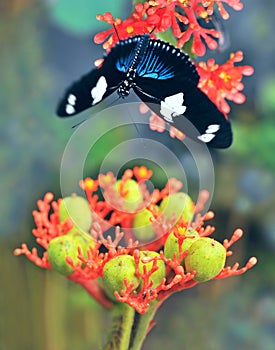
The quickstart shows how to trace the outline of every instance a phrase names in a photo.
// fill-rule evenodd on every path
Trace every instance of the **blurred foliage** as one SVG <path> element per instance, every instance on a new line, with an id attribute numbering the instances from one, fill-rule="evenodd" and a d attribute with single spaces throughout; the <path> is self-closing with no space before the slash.
<path id="1" fill-rule="evenodd" d="M 78 286 L 71 283 L 63 277 L 51 271 L 44 271 L 30 264 L 24 264 L 22 259 L 16 259 L 11 255 L 12 247 L 1 244 L 0 249 L 2 271 L 0 301 L 1 318 L 0 323 L 0 350 L 28 350 L 32 349 L 47 350 L 68 350 L 74 348 L 81 350 L 101 348 L 103 341 L 102 329 L 104 329 L 104 315 L 102 308 L 83 290 Z M 16 329 L 16 337 L 14 333 Z"/>
<path id="2" fill-rule="evenodd" d="M 266 78 L 261 89 L 259 99 L 259 108 L 264 115 L 268 118 L 274 120 L 275 108 L 275 76 L 272 72 L 272 74 Z"/>
<path id="3" fill-rule="evenodd" d="M 126 4 L 126 0 L 115 0 L 117 1 L 109 0 L 102 1 L 80 0 L 77 1 L 73 0 L 57 0 L 59 1 L 50 2 L 49 6 L 50 14 L 54 22 L 64 29 L 76 34 L 85 33 L 91 33 L 96 31 L 100 27 L 100 23 L 96 18 L 96 14 L 102 14 L 106 12 L 110 12 L 116 17 L 120 17 L 124 10 Z"/>
<path id="4" fill-rule="evenodd" d="M 275 306 L 273 295 L 275 284 L 269 292 L 262 294 L 260 286 L 255 284 L 255 277 L 256 273 L 252 272 L 250 276 L 245 276 L 239 280 L 218 281 L 208 285 L 207 284 L 199 286 L 191 291 L 187 291 L 174 296 L 173 300 L 168 300 L 157 316 L 161 321 L 155 328 L 156 336 L 151 338 L 149 336 L 145 344 L 144 349 L 160 349 L 171 348 L 179 350 L 183 349 L 224 350 L 229 350 L 233 348 L 239 350 L 256 350 L 261 349 L 272 350 L 274 346 Z M 163 321 L 167 318 L 168 312 L 174 315 L 168 322 Z M 256 305 L 253 301 L 257 299 Z M 254 282 L 254 287 L 250 287 Z"/>
<path id="5" fill-rule="evenodd" d="M 234 142 L 231 150 L 239 158 L 257 167 L 261 167 L 268 171 L 274 173 L 275 167 L 274 153 L 275 145 L 274 131 L 275 129 L 275 75 L 271 75 L 265 79 L 256 102 L 257 102 L 257 111 L 240 109 L 237 120 L 233 123 L 234 133 Z"/>
<path id="6" fill-rule="evenodd" d="M 26 214 L 25 210 L 27 201 L 34 200 L 33 194 L 42 191 L 49 182 L 49 177 L 58 174 L 60 158 L 59 154 L 70 132 L 69 128 L 64 130 L 64 126 L 55 122 L 53 106 L 51 101 L 54 90 L 52 87 L 53 77 L 44 59 L 42 46 L 43 40 L 39 18 L 42 10 L 35 8 L 21 14 L 3 13 L 0 16 L 2 34 L 0 38 L 1 49 L 0 60 L 2 89 L 1 90 L 1 113 L 2 127 L 0 131 L 0 160 L 3 171 L 0 184 L 2 197 L 0 209 L 2 215 L 1 226 L 1 234 L 16 228 Z M 18 220 L 12 220 L 16 216 Z"/>
<path id="7" fill-rule="evenodd" d="M 242 124 L 235 122 L 234 125 L 234 137 L 236 141 L 232 148 L 232 152 L 235 152 L 237 156 L 241 159 L 245 160 L 252 165 L 263 167 L 265 169 L 274 172 L 275 170 L 274 152 L 275 146 L 275 139 L 274 135 L 275 125 L 275 120 L 264 119 L 257 122 L 250 122 L 248 126 L 246 123 Z"/>
<path id="8" fill-rule="evenodd" d="M 21 13 L 19 12 L 23 11 L 30 6 L 34 5 L 37 1 L 38 0 L 13 0 L 5 1 L 3 0 L 0 4 L 0 10 L 2 14 L 6 13 L 11 14 L 11 13 L 16 14 Z"/>

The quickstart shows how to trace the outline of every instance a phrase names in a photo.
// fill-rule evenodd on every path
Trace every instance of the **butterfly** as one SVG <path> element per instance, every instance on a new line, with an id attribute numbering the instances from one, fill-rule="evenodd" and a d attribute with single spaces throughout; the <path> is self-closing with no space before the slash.
<path id="1" fill-rule="evenodd" d="M 168 123 L 178 129 L 191 138 L 215 148 L 228 148 L 232 142 L 232 133 L 230 123 L 209 98 L 198 88 L 199 78 L 195 65 L 191 61 L 188 55 L 172 45 L 157 39 L 151 39 L 149 34 L 145 34 L 126 39 L 118 42 L 105 57 L 101 66 L 92 70 L 70 86 L 66 91 L 58 106 L 57 111 L 58 116 L 63 117 L 72 116 L 99 103 L 117 90 L 118 95 L 123 98 L 127 97 L 132 89 L 141 100 L 154 112 Z"/>

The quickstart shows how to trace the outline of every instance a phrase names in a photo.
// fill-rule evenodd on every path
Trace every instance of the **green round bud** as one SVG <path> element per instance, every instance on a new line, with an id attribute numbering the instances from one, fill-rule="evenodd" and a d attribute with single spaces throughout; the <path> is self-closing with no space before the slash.
<path id="1" fill-rule="evenodd" d="M 135 272 L 136 268 L 133 256 L 127 255 L 122 255 L 114 258 L 108 261 L 105 265 L 103 269 L 103 281 L 107 294 L 111 299 L 115 301 L 117 300 L 114 295 L 115 290 L 120 294 L 121 290 L 125 290 L 126 288 L 124 282 L 125 278 L 128 283 L 133 283 L 133 290 L 137 289 L 140 283 L 140 279 L 136 276 Z"/>
<path id="2" fill-rule="evenodd" d="M 127 193 L 124 197 L 125 203 L 125 207 L 133 212 L 143 200 L 143 196 L 140 187 L 136 181 L 132 179 L 128 179 L 127 182 L 124 183 L 123 187 L 123 191 L 127 192 Z M 117 190 L 120 196 L 120 188 L 122 181 L 123 180 L 118 180 L 115 184 Z"/>
<path id="3" fill-rule="evenodd" d="M 138 240 L 148 240 L 146 241 L 153 239 L 156 235 L 151 222 L 150 218 L 154 217 L 152 213 L 148 209 L 144 209 L 139 212 L 135 214 L 133 221 L 133 229 L 135 236 Z"/>
<path id="4" fill-rule="evenodd" d="M 199 282 L 203 282 L 211 279 L 218 275 L 224 266 L 226 258 L 226 250 L 222 244 L 211 238 L 205 237 L 197 240 L 191 245 L 189 249 L 188 254 L 185 259 L 185 263 L 186 271 L 189 272 L 196 270 L 196 275 L 195 273 L 194 279 Z"/>
<path id="5" fill-rule="evenodd" d="M 48 255 L 48 260 L 53 270 L 54 270 L 64 275 L 69 275 L 74 272 L 74 269 L 67 263 L 66 258 L 69 257 L 72 259 L 74 264 L 76 264 L 78 260 L 78 247 L 79 245 L 75 239 L 70 235 L 60 236 L 55 238 L 50 241 L 47 251 Z"/>
<path id="6" fill-rule="evenodd" d="M 157 265 L 158 269 L 154 272 L 152 274 L 149 279 L 149 282 L 153 281 L 153 288 L 157 287 L 162 281 L 166 274 L 166 269 L 164 261 L 160 260 L 157 260 Z M 142 262 L 142 259 L 151 258 L 160 256 L 157 252 L 151 251 L 142 251 L 140 252 L 140 256 L 139 269 L 140 273 L 144 273 L 143 269 L 145 265 L 146 267 L 146 273 L 150 272 L 150 271 L 153 267 L 154 262 L 153 260 L 149 262 Z"/>
<path id="7" fill-rule="evenodd" d="M 48 257 L 49 262 L 52 268 L 58 272 L 64 275 L 68 275 L 74 272 L 74 269 L 67 263 L 66 258 L 69 257 L 73 260 L 75 266 L 78 262 L 78 249 L 80 246 L 83 256 L 87 258 L 89 248 L 95 246 L 95 242 L 93 238 L 88 234 L 74 227 L 65 235 L 57 237 L 51 240 L 47 249 Z"/>
<path id="8" fill-rule="evenodd" d="M 179 192 L 169 195 L 163 199 L 160 205 L 160 212 L 164 213 L 168 220 L 169 219 L 171 218 L 173 214 L 176 216 L 175 220 L 173 224 L 176 224 L 179 220 L 182 217 L 184 221 L 188 221 L 187 222 L 191 221 L 194 213 L 194 204 L 192 200 L 186 193 L 182 192 Z"/>
<path id="9" fill-rule="evenodd" d="M 85 198 L 75 195 L 71 195 L 73 196 L 63 198 L 60 205 L 59 210 L 59 216 L 60 222 L 64 222 L 67 218 L 71 219 L 76 227 L 83 231 L 89 231 L 91 227 L 92 223 L 91 211 L 90 209 L 89 202 Z"/>
<path id="10" fill-rule="evenodd" d="M 168 237 L 165 243 L 164 248 L 164 254 L 166 258 L 168 258 L 172 259 L 175 252 L 177 259 L 179 256 L 179 249 L 178 238 L 176 237 L 175 236 L 173 232 L 171 232 Z M 189 248 L 196 240 L 200 238 L 199 234 L 196 230 L 192 229 L 188 229 L 179 227 L 178 232 L 184 236 L 191 236 L 191 238 L 185 238 L 182 243 L 181 246 L 181 251 L 183 252 L 189 249 Z M 183 261 L 185 260 L 184 258 Z"/>
<path id="11" fill-rule="evenodd" d="M 67 236 L 71 236 L 75 241 L 81 249 L 83 256 L 87 258 L 88 254 L 87 253 L 90 247 L 95 247 L 95 241 L 91 236 L 91 235 L 85 232 L 74 227 L 67 233 Z"/>

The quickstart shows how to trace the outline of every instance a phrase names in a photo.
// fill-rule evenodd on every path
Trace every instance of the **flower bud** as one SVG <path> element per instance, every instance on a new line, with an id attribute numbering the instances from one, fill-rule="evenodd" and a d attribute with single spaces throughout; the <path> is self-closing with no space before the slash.
<path id="1" fill-rule="evenodd" d="M 116 257 L 115 257 L 107 262 L 104 267 L 103 272 L 103 281 L 107 294 L 112 300 L 116 301 L 114 294 L 115 290 L 119 293 L 126 288 L 124 282 L 125 279 L 129 283 L 133 283 L 133 290 L 137 289 L 140 283 L 140 279 L 136 276 L 135 272 L 136 268 L 133 256 L 127 255 L 121 255 Z"/>
<path id="2" fill-rule="evenodd" d="M 151 222 L 150 217 L 152 219 L 153 215 L 148 209 L 144 209 L 139 212 L 135 214 L 133 221 L 133 229 L 135 236 L 138 240 L 148 240 L 146 241 L 153 239 L 156 235 Z"/>
<path id="3" fill-rule="evenodd" d="M 78 260 L 78 248 L 79 244 L 73 238 L 71 235 L 67 234 L 67 235 L 57 237 L 51 240 L 48 247 L 47 251 L 48 255 L 48 259 L 52 269 L 64 275 L 69 275 L 74 272 L 74 269 L 67 263 L 66 258 L 69 257 L 71 258 L 74 264 L 76 264 Z"/>
<path id="4" fill-rule="evenodd" d="M 72 237 L 81 249 L 81 254 L 82 252 L 83 256 L 87 258 L 87 253 L 90 247 L 95 247 L 95 241 L 93 237 L 91 237 L 91 235 L 81 230 L 81 231 L 76 228 L 73 228 L 66 234 Z"/>
<path id="5" fill-rule="evenodd" d="M 125 207 L 133 212 L 143 200 L 143 196 L 140 187 L 136 181 L 132 179 L 129 179 L 125 182 L 123 182 L 123 187 L 122 192 L 126 191 L 126 193 L 123 197 L 125 200 Z M 117 190 L 120 196 L 121 196 L 120 188 L 122 184 L 122 180 L 118 180 L 115 184 Z"/>
<path id="6" fill-rule="evenodd" d="M 172 259 L 175 252 L 177 259 L 179 256 L 179 251 L 180 253 L 179 247 L 178 238 L 174 235 L 173 230 L 169 235 L 165 243 L 164 248 L 164 254 L 166 258 L 168 258 Z M 192 229 L 187 229 L 182 227 L 178 227 L 178 233 L 183 236 L 186 237 L 190 236 L 190 238 L 185 238 L 182 243 L 181 246 L 181 251 L 183 252 L 189 249 L 189 248 L 196 240 L 200 238 L 199 234 L 196 230 Z"/>
<path id="7" fill-rule="evenodd" d="M 211 238 L 205 237 L 196 240 L 189 248 L 188 254 L 185 259 L 185 266 L 187 272 L 191 272 L 195 270 L 196 272 L 194 279 L 199 282 L 203 282 L 211 279 L 218 275 L 224 266 L 226 258 L 226 250 L 222 244 Z"/>
<path id="8" fill-rule="evenodd" d="M 139 270 L 142 274 L 144 266 L 146 266 L 146 273 L 148 274 L 153 267 L 154 261 L 154 260 L 147 262 L 146 263 L 146 258 L 152 258 L 160 256 L 157 252 L 151 251 L 141 251 L 140 254 Z M 166 274 L 166 269 L 164 261 L 160 260 L 157 260 L 157 265 L 158 269 L 150 275 L 149 282 L 153 281 L 153 288 L 159 286 Z"/>
<path id="9" fill-rule="evenodd" d="M 67 257 L 70 257 L 75 265 L 78 263 L 78 248 L 81 248 L 81 252 L 85 258 L 87 257 L 87 253 L 90 247 L 94 247 L 95 243 L 94 239 L 88 234 L 75 228 L 73 228 L 65 235 L 57 237 L 51 240 L 48 247 L 47 251 L 48 255 L 48 259 L 52 269 L 64 275 L 68 275 L 74 272 L 74 269 L 70 266 L 66 260 Z"/>
<path id="10" fill-rule="evenodd" d="M 174 213 L 175 215 L 175 220 L 173 224 L 176 224 L 179 220 L 182 217 L 184 221 L 188 222 L 192 219 L 194 212 L 194 204 L 192 200 L 186 193 L 182 192 L 179 192 L 169 195 L 163 199 L 160 205 L 160 212 L 163 212 L 167 218 L 167 220 L 171 218 Z"/>
<path id="11" fill-rule="evenodd" d="M 78 229 L 86 232 L 90 230 L 92 224 L 92 220 L 90 207 L 88 202 L 85 198 L 75 195 L 71 195 L 73 196 L 63 198 L 60 205 L 59 210 L 59 218 L 60 222 L 64 221 L 68 218 L 70 218 Z"/>

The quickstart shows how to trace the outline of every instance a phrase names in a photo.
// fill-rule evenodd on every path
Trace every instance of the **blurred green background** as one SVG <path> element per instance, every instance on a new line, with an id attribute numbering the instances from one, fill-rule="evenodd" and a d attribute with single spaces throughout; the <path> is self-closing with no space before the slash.
<path id="1" fill-rule="evenodd" d="M 34 225 L 31 213 L 36 207 L 36 201 L 48 191 L 54 192 L 56 197 L 60 196 L 59 169 L 64 149 L 73 131 L 72 126 L 81 120 L 58 120 L 54 112 L 57 101 L 62 94 L 65 86 L 90 69 L 94 60 L 102 56 L 103 50 L 92 42 L 93 34 L 107 27 L 95 20 L 96 14 L 111 11 L 116 16 L 126 18 L 130 11 L 132 2 L 128 0 L 105 1 L 81 0 L 0 0 L 0 107 L 1 123 L 0 138 L 1 192 L 0 249 L 1 268 L 0 289 L 0 350 L 38 350 L 101 349 L 108 325 L 108 313 L 87 296 L 79 287 L 50 271 L 45 271 L 33 266 L 25 257 L 14 258 L 12 251 L 24 241 L 33 247 L 34 241 L 30 232 Z M 234 144 L 229 150 L 213 152 L 216 176 L 214 197 L 211 208 L 217 213 L 213 223 L 217 228 L 216 238 L 222 239 L 231 235 L 235 228 L 242 227 L 245 231 L 245 237 L 233 247 L 235 253 L 230 261 L 238 261 L 243 265 L 250 256 L 257 256 L 259 261 L 256 267 L 243 276 L 231 278 L 227 280 L 207 283 L 173 296 L 162 307 L 156 317 L 157 324 L 144 345 L 144 349 L 164 349 L 213 350 L 217 349 L 272 350 L 275 346 L 275 184 L 274 180 L 275 162 L 275 49 L 273 16 L 275 5 L 272 0 L 243 1 L 245 8 L 242 12 L 231 12 L 231 19 L 223 24 L 230 41 L 228 48 L 223 53 L 214 53 L 216 60 L 221 63 L 226 60 L 230 51 L 243 50 L 245 54 L 245 63 L 255 66 L 255 75 L 244 79 L 247 102 L 241 106 L 233 106 L 231 113 L 234 133 Z M 95 150 L 93 161 L 86 169 L 87 175 L 96 176 L 102 157 L 129 130 L 123 130 L 107 137 Z M 182 144 L 166 136 L 144 131 L 164 143 L 180 154 Z M 163 185 L 162 178 L 155 177 L 158 186 Z"/>

